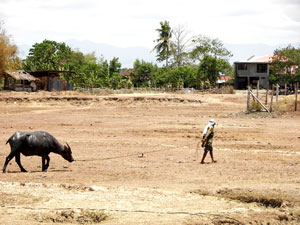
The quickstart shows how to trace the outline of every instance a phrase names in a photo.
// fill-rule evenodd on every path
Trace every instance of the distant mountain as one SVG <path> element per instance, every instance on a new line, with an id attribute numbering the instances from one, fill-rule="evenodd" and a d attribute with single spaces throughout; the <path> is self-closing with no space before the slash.
<path id="1" fill-rule="evenodd" d="M 122 68 L 132 68 L 133 64 L 136 59 L 143 60 L 147 62 L 149 62 L 156 63 L 155 52 L 151 52 L 151 49 L 150 49 L 143 47 L 133 47 L 123 48 L 105 44 L 93 43 L 95 42 L 87 41 L 69 40 L 65 42 L 65 43 L 71 47 L 73 49 L 78 49 L 85 54 L 95 52 L 96 56 L 98 57 L 103 56 L 105 59 L 110 60 L 114 57 L 118 57 L 122 65 Z"/>
<path id="2" fill-rule="evenodd" d="M 114 57 L 118 57 L 122 65 L 122 68 L 132 68 L 133 64 L 136 59 L 143 60 L 147 62 L 157 63 L 156 61 L 155 52 L 151 52 L 151 49 L 143 47 L 133 47 L 123 48 L 105 44 L 91 42 L 91 41 L 68 40 L 64 42 L 73 49 L 77 49 L 85 54 L 95 52 L 96 56 L 99 57 L 103 56 L 105 59 L 110 60 Z M 226 44 L 225 42 L 224 46 L 233 53 L 233 57 L 230 59 L 230 63 L 238 61 L 244 61 L 253 56 L 262 56 L 272 54 L 274 50 L 280 48 L 287 47 L 287 44 L 282 44 L 277 46 L 262 44 Z M 28 55 L 29 49 L 32 47 L 28 45 L 19 45 L 19 51 L 20 51 L 19 55 L 23 60 Z M 298 43 L 292 43 L 292 46 L 296 47 L 300 47 L 300 42 Z"/>

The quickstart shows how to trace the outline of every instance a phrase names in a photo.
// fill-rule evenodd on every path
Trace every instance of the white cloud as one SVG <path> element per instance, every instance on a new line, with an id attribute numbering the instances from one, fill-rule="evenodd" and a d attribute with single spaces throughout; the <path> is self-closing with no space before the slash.
<path id="1" fill-rule="evenodd" d="M 225 1 L 221 0 L 188 0 L 184 1 L 180 0 L 112 0 L 108 1 L 90 0 L 54 0 L 50 1 L 36 0 L 0 0 L 0 16 L 4 20 L 7 33 L 11 33 L 17 44 L 31 44 L 47 39 L 59 41 L 64 41 L 68 39 L 89 40 L 99 43 L 105 43 L 122 47 L 137 46 L 142 46 L 150 48 L 154 46 L 153 40 L 157 39 L 157 30 L 160 21 L 168 20 L 173 28 L 179 24 L 187 24 L 194 34 L 202 34 L 217 38 L 227 43 L 259 43 L 270 44 L 289 43 L 299 41 L 300 33 L 299 0 L 293 0 L 257 0 L 247 1 L 229 0 Z"/>

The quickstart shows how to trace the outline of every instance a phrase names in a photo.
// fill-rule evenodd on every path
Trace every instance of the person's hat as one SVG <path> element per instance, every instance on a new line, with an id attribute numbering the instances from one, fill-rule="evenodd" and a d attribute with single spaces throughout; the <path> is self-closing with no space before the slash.
<path id="1" fill-rule="evenodd" d="M 216 124 L 216 121 L 214 119 L 210 119 L 209 123 L 214 124 Z"/>

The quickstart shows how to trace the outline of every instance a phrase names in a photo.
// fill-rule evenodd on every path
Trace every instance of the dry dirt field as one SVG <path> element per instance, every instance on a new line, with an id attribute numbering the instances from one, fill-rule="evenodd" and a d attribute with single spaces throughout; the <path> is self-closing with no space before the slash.
<path id="1" fill-rule="evenodd" d="M 69 224 L 167 224 L 199 225 L 206 224 L 300 224 L 300 113 L 289 112 L 283 115 L 245 114 L 246 92 L 232 94 L 146 94 L 92 95 L 76 92 L 50 93 L 46 92 L 30 93 L 2 92 L 0 94 L 0 167 L 11 149 L 5 142 L 15 131 L 33 131 L 42 130 L 51 133 L 62 143 L 68 142 L 72 149 L 75 162 L 69 163 L 60 156 L 52 153 L 48 172 L 41 172 L 41 158 L 36 156 L 30 157 L 21 156 L 22 164 L 29 173 L 21 173 L 14 159 L 8 164 L 7 173 L 0 173 L 0 225 Z M 214 153 L 217 163 L 211 163 L 208 155 L 205 164 L 199 164 L 203 151 L 199 149 L 197 158 L 195 154 L 204 127 L 211 117 L 217 121 L 214 143 Z M 101 215 L 104 219 L 101 223 Z"/>

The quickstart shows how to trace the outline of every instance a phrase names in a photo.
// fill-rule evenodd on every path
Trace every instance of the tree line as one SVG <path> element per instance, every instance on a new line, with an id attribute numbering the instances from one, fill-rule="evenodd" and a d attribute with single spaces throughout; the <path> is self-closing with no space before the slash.
<path id="1" fill-rule="evenodd" d="M 128 68 L 123 69 L 118 57 L 108 60 L 103 57 L 96 57 L 95 52 L 84 54 L 77 49 L 71 49 L 67 44 L 49 40 L 45 40 L 40 43 L 36 43 L 30 48 L 29 53 L 26 59 L 22 60 L 17 57 L 17 46 L 11 43 L 11 37 L 6 34 L 3 28 L 3 23 L 0 23 L 0 76 L 6 70 L 10 70 L 20 69 L 29 72 L 46 70 L 69 71 L 74 71 L 71 79 L 66 75 L 62 78 L 72 82 L 74 86 L 79 87 L 104 88 L 111 88 L 116 89 L 120 88 L 143 87 L 193 88 L 208 88 L 216 85 L 219 74 L 233 75 L 233 67 L 229 64 L 229 59 L 232 55 L 230 51 L 226 49 L 220 40 L 201 35 L 191 36 L 184 25 L 179 25 L 172 29 L 168 21 L 162 21 L 156 30 L 157 34 L 157 38 L 152 51 L 156 51 L 156 59 L 160 66 L 151 62 L 147 62 L 137 58 L 133 64 L 133 66 L 125 76 L 119 74 Z M 283 79 L 295 79 L 295 75 L 292 71 L 292 65 L 300 65 L 299 58 L 299 49 L 289 46 L 287 48 L 275 50 L 271 71 L 270 82 L 277 82 Z M 300 74 L 298 69 L 295 74 Z"/>
<path id="2" fill-rule="evenodd" d="M 12 60 L 5 60 L 12 65 L 0 66 L 5 70 L 11 68 L 24 70 L 27 72 L 40 71 L 44 70 L 73 71 L 72 79 L 66 75 L 62 78 L 72 82 L 74 86 L 81 87 L 114 88 L 149 87 L 160 87 L 179 88 L 183 87 L 196 88 L 200 88 L 214 86 L 217 78 L 220 72 L 229 74 L 232 73 L 232 68 L 228 61 L 231 54 L 218 39 L 213 39 L 200 35 L 196 37 L 188 37 L 184 26 L 179 26 L 172 30 L 168 21 L 160 22 L 160 27 L 156 30 L 158 35 L 153 51 L 156 51 L 157 63 L 166 62 L 162 66 L 149 62 L 137 58 L 127 76 L 120 76 L 120 73 L 127 69 L 122 67 L 118 57 L 108 60 L 103 57 L 97 58 L 95 52 L 84 54 L 77 49 L 73 50 L 67 44 L 49 40 L 45 40 L 40 43 L 36 43 L 30 48 L 29 53 L 25 60 L 21 60 L 16 57 L 17 49 L 15 45 L 9 44 L 9 37 L 4 35 L 2 39 L 5 43 L 8 51 L 3 54 Z M 5 31 L 0 27 L 3 32 Z"/>

